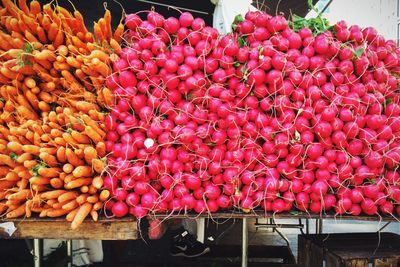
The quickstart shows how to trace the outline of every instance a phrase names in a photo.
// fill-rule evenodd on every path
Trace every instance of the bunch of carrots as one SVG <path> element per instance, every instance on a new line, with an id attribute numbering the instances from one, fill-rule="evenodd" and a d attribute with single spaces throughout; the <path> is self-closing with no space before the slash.
<path id="1" fill-rule="evenodd" d="M 89 214 L 96 221 L 104 202 L 110 197 L 110 191 L 102 189 L 103 185 L 102 175 L 106 168 L 104 110 L 115 103 L 111 90 L 105 87 L 105 78 L 111 74 L 110 62 L 117 59 L 116 53 L 120 51 L 121 38 L 124 28 L 122 22 L 113 33 L 111 29 L 111 14 L 106 8 L 104 18 L 94 23 L 94 34 L 87 30 L 81 13 L 75 9 L 72 13 L 66 9 L 57 5 L 48 4 L 41 6 L 38 1 L 31 1 L 28 7 L 26 0 L 19 0 L 17 4 L 9 0 L 2 0 L 0 6 L 0 77 L 0 214 L 5 214 L 6 218 L 29 217 L 34 213 L 38 213 L 40 217 L 56 217 L 65 215 L 67 220 L 72 222 L 72 228 L 77 228 Z"/>

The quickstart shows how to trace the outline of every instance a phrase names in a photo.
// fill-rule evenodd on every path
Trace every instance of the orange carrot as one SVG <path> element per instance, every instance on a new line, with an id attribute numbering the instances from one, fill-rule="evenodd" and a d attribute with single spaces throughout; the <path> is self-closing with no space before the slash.
<path id="1" fill-rule="evenodd" d="M 59 163 L 56 158 L 55 156 L 51 155 L 50 154 L 45 152 L 41 152 L 39 155 L 39 158 L 44 162 L 51 167 L 55 167 L 59 165 Z"/>
<path id="2" fill-rule="evenodd" d="M 58 189 L 62 188 L 64 184 L 62 180 L 63 179 L 57 178 L 52 178 L 50 181 L 50 185 L 54 188 Z"/>
<path id="3" fill-rule="evenodd" d="M 69 191 L 65 192 L 64 190 L 64 193 L 58 196 L 58 202 L 66 202 L 77 198 L 78 197 L 78 193 L 74 191 Z"/>
<path id="4" fill-rule="evenodd" d="M 96 149 L 91 146 L 87 146 L 84 150 L 84 154 L 85 160 L 87 163 L 91 165 L 92 164 L 92 160 L 97 159 L 98 157 L 98 155 Z"/>
<path id="5" fill-rule="evenodd" d="M 65 147 L 61 146 L 57 149 L 56 156 L 58 161 L 62 163 L 65 163 L 67 160 L 66 155 L 66 151 Z"/>
<path id="6" fill-rule="evenodd" d="M 25 213 L 25 206 L 26 204 L 25 203 L 23 204 L 16 209 L 6 214 L 6 217 L 9 219 L 16 218 L 24 215 Z"/>
<path id="7" fill-rule="evenodd" d="M 104 142 L 100 142 L 96 144 L 96 150 L 98 154 L 98 156 L 103 157 L 106 155 L 106 151 L 105 144 Z"/>
<path id="8" fill-rule="evenodd" d="M 15 193 L 8 195 L 7 199 L 10 200 L 25 200 L 32 197 L 32 191 L 29 189 L 26 189 L 19 191 Z"/>
<path id="9" fill-rule="evenodd" d="M 79 211 L 79 207 L 75 209 L 71 211 L 70 211 L 66 217 L 66 219 L 68 222 L 72 222 L 74 218 L 78 212 Z"/>
<path id="10" fill-rule="evenodd" d="M 53 167 L 54 168 L 39 168 L 38 170 L 38 174 L 43 177 L 49 178 L 53 178 L 58 177 L 62 169 Z"/>
<path id="11" fill-rule="evenodd" d="M 23 152 L 23 147 L 20 143 L 16 142 L 10 142 L 7 144 L 7 148 L 11 151 L 19 154 Z"/>
<path id="12" fill-rule="evenodd" d="M 99 196 L 100 201 L 104 202 L 105 201 L 110 197 L 110 191 L 108 190 L 102 190 Z"/>
<path id="13" fill-rule="evenodd" d="M 76 198 L 77 202 L 81 205 L 85 203 L 87 199 L 87 197 L 90 195 L 86 194 L 82 194 L 80 195 Z"/>
<path id="14" fill-rule="evenodd" d="M 45 177 L 41 177 L 37 176 L 35 177 L 33 177 L 29 179 L 29 181 L 31 184 L 42 185 L 46 185 L 50 183 L 50 178 Z"/>
<path id="15" fill-rule="evenodd" d="M 98 221 L 98 216 L 99 216 L 97 211 L 96 210 L 92 210 L 90 213 L 91 216 L 94 221 Z"/>
<path id="16" fill-rule="evenodd" d="M 92 180 L 92 178 L 78 178 L 64 185 L 66 186 L 63 186 L 67 189 L 72 189 L 80 187 L 84 185 L 88 185 L 91 184 Z"/>
<path id="17" fill-rule="evenodd" d="M 102 160 L 98 159 L 94 159 L 92 162 L 93 169 L 98 173 L 100 174 L 104 171 L 105 167 L 105 162 Z"/>
<path id="18" fill-rule="evenodd" d="M 30 153 L 34 155 L 39 156 L 40 152 L 40 147 L 33 145 L 23 145 L 23 151 L 28 152 L 26 153 Z"/>
<path id="19" fill-rule="evenodd" d="M 59 198 L 61 196 L 66 193 L 68 192 L 64 190 L 51 190 L 53 191 L 48 191 L 40 194 L 40 198 L 44 200 L 55 199 Z M 60 200 L 59 202 L 61 202 Z"/>
<path id="20" fill-rule="evenodd" d="M 84 165 L 84 162 L 69 148 L 67 148 L 66 151 L 66 157 L 69 163 L 76 167 L 83 165 Z"/>
<path id="21" fill-rule="evenodd" d="M 62 206 L 62 209 L 67 210 L 69 211 L 74 209 L 78 207 L 79 206 L 78 202 L 74 199 L 75 200 L 72 200 L 68 202 Z"/>
<path id="22" fill-rule="evenodd" d="M 72 130 L 71 133 L 72 138 L 76 140 L 79 144 L 90 144 L 90 140 L 88 136 L 79 132 L 78 132 L 74 130 Z"/>
<path id="23" fill-rule="evenodd" d="M 79 178 L 85 177 L 89 177 L 92 176 L 93 173 L 91 167 L 87 166 L 77 166 L 72 173 L 74 177 Z"/>
<path id="24" fill-rule="evenodd" d="M 84 203 L 79 209 L 79 210 L 74 218 L 74 219 L 71 224 L 71 227 L 73 230 L 78 228 L 83 222 L 84 220 L 88 215 L 92 209 L 92 206 L 94 206 L 90 203 Z"/>
<path id="25" fill-rule="evenodd" d="M 46 214 L 47 217 L 58 217 L 68 214 L 69 212 L 68 210 L 60 209 L 49 209 Z"/>

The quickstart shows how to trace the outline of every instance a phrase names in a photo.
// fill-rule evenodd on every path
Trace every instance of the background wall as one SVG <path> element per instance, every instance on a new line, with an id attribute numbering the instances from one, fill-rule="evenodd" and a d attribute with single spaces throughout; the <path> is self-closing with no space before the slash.
<path id="1" fill-rule="evenodd" d="M 357 24 L 363 27 L 372 26 L 376 28 L 380 34 L 381 34 L 386 38 L 397 40 L 397 28 L 398 8 L 397 4 L 398 0 L 333 0 L 326 11 L 325 10 L 324 15 L 332 24 L 339 20 L 343 20 L 347 21 L 349 25 Z M 320 11 L 330 1 L 328 0 L 321 0 L 315 5 Z M 311 11 L 307 16 L 308 17 L 315 15 L 315 12 Z"/>

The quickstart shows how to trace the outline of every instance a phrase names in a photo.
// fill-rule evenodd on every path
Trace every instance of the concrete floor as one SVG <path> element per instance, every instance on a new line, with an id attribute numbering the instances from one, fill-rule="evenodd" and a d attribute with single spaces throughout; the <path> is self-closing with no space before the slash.
<path id="1" fill-rule="evenodd" d="M 382 222 L 358 221 L 337 219 L 335 220 L 323 220 L 323 233 L 364 232 L 375 232 L 382 228 L 386 223 Z M 249 231 L 249 245 L 272 245 L 283 246 L 287 244 L 284 239 L 270 229 L 260 228 L 256 229 L 255 224 L 255 219 L 248 219 Z M 227 228 L 226 231 L 220 239 L 218 244 L 241 244 L 242 225 L 241 220 L 237 220 L 233 223 L 232 221 L 228 221 L 220 225 L 220 228 Z M 294 256 L 297 258 L 297 252 L 298 251 L 297 242 L 298 236 L 301 230 L 297 229 L 280 228 L 281 232 L 289 239 L 289 244 Z M 400 234 L 400 222 L 392 222 L 381 231 Z M 299 220 L 285 219 L 280 219 L 275 221 L 278 224 L 297 224 Z M 315 220 L 309 220 L 309 231 L 311 234 L 315 232 L 316 227 Z M 259 222 L 268 223 L 268 219 L 259 219 Z M 214 241 L 218 237 L 210 235 Z M 210 237 L 206 232 L 206 239 Z M 301 220 L 304 225 L 306 220 Z M 218 231 L 220 235 L 224 231 Z M 233 224 L 230 228 L 229 226 Z"/>

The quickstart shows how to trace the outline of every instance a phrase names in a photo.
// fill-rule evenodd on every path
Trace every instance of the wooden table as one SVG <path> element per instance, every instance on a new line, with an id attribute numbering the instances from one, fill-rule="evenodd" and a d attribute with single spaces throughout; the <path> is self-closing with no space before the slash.
<path id="1" fill-rule="evenodd" d="M 5 233 L 0 231 L 0 238 L 11 239 L 34 239 L 35 267 L 40 265 L 40 257 L 41 253 L 39 244 L 41 239 L 64 239 L 68 240 L 79 239 L 120 240 L 134 240 L 139 238 L 137 227 L 137 220 L 131 217 L 116 219 L 103 217 L 96 222 L 89 220 L 85 221 L 77 230 L 70 230 L 70 223 L 65 221 L 64 218 L 35 218 L 12 220 L 17 228 L 16 232 L 10 237 Z M 316 219 L 316 233 L 323 233 L 322 221 L 326 219 L 345 220 L 384 221 L 388 223 L 398 221 L 392 217 L 351 216 L 337 216 L 330 214 L 310 214 L 297 212 L 293 213 L 275 214 L 258 211 L 249 213 L 231 212 L 216 213 L 211 215 L 205 214 L 200 215 L 196 214 L 176 214 L 172 215 L 160 214 L 148 216 L 149 219 L 182 218 L 198 219 L 198 235 L 201 241 L 204 241 L 204 222 L 206 218 L 225 219 L 243 219 L 242 240 L 242 266 L 247 267 L 248 239 L 248 228 L 247 219 L 252 218 L 296 219 Z M 0 220 L 0 223 L 5 222 L 11 220 Z M 71 242 L 68 243 L 69 251 L 71 248 Z"/>

